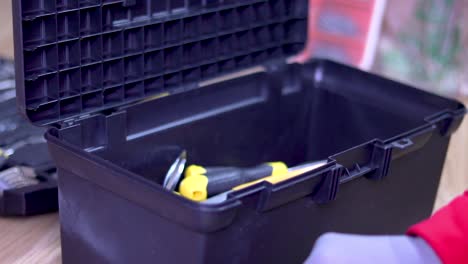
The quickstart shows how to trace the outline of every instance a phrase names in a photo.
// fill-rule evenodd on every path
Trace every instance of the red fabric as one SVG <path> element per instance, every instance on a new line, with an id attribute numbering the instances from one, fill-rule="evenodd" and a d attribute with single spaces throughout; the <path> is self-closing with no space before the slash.
<path id="1" fill-rule="evenodd" d="M 428 243 L 429 243 L 444 264 L 449 264 L 468 263 L 468 191 L 461 196 L 452 201 L 451 203 L 434 214 L 431 218 L 413 226 L 408 230 L 408 234 L 418 236 L 422 238 Z"/>

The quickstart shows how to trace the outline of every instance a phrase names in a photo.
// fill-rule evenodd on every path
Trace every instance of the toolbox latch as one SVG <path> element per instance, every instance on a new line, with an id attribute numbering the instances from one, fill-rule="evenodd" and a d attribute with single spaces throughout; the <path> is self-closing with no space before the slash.
<path id="1" fill-rule="evenodd" d="M 336 199 L 337 191 L 338 193 L 339 183 L 340 179 L 344 172 L 344 166 L 337 164 L 327 172 L 322 177 L 321 183 L 318 184 L 315 191 L 313 196 L 313 200 L 318 203 L 321 204 L 327 203 Z"/>
<path id="2" fill-rule="evenodd" d="M 426 118 L 425 120 L 431 124 L 438 125 L 439 131 L 442 136 L 450 136 L 453 132 L 457 130 L 463 120 L 463 118 L 467 111 L 462 105 L 458 110 L 452 111 L 448 111 L 448 110 L 440 112 Z"/>
<path id="3" fill-rule="evenodd" d="M 371 179 L 376 180 L 380 180 L 387 176 L 389 171 L 391 160 L 392 160 L 393 144 L 386 145 L 374 144 L 374 148 L 372 154 L 372 164 L 375 169 L 373 173 L 369 174 L 368 178 Z"/>

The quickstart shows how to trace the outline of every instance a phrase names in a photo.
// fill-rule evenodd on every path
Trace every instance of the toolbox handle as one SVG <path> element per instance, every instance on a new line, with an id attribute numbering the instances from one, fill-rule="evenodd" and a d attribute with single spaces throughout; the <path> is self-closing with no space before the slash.
<path id="1" fill-rule="evenodd" d="M 313 195 L 313 200 L 319 203 L 326 203 L 335 200 L 340 185 L 359 177 L 365 177 L 371 180 L 381 180 L 388 175 L 390 166 L 392 161 L 407 155 L 422 148 L 429 140 L 436 129 L 436 125 L 428 125 L 416 131 L 412 131 L 395 139 L 391 140 L 387 143 L 377 140 L 358 147 L 358 148 L 370 150 L 368 156 L 368 161 L 360 164 L 360 161 L 355 161 L 354 165 L 350 168 L 339 163 L 340 157 L 331 158 L 337 160 L 336 166 L 329 170 L 327 174 L 323 175 L 321 183 L 317 186 Z"/>
<path id="2" fill-rule="evenodd" d="M 386 141 L 382 141 L 377 139 L 354 148 L 330 157 L 331 160 L 344 167 L 344 174 L 340 178 L 340 183 L 344 183 L 358 177 L 364 176 L 369 179 L 376 180 L 380 180 L 384 178 L 388 175 L 389 169 L 392 161 L 407 155 L 422 148 L 429 140 L 436 129 L 435 125 L 429 124 Z"/>
<path id="3" fill-rule="evenodd" d="M 364 177 L 370 180 L 381 180 L 388 175 L 390 166 L 392 161 L 414 152 L 422 148 L 429 140 L 436 129 L 435 125 L 429 124 L 389 140 L 383 141 L 377 139 L 330 157 L 327 165 L 320 169 L 309 172 L 290 180 L 276 184 L 265 184 L 267 188 L 262 191 L 262 193 L 258 210 L 264 212 L 309 195 L 315 203 L 324 204 L 335 201 L 340 185 L 357 178 Z"/>
<path id="4" fill-rule="evenodd" d="M 387 176 L 389 171 L 391 161 L 392 161 L 407 155 L 420 149 L 427 143 L 436 129 L 436 125 L 428 125 L 422 128 L 417 131 L 408 133 L 388 143 L 384 144 L 378 141 L 374 144 L 374 148 L 372 154 L 371 163 L 370 167 L 374 169 L 373 173 L 367 175 L 366 177 L 373 180 L 380 180 Z"/>

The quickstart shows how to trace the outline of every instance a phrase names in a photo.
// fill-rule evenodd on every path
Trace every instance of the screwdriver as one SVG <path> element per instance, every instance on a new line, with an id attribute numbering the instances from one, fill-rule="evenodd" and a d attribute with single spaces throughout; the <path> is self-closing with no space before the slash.
<path id="1" fill-rule="evenodd" d="M 179 191 L 182 196 L 195 201 L 204 201 L 209 197 L 229 190 L 237 186 L 264 178 L 273 175 L 282 175 L 288 173 L 288 168 L 286 164 L 282 162 L 272 162 L 248 168 L 228 167 L 204 167 L 196 165 L 192 165 L 187 168 L 185 172 L 185 177 L 180 184 Z"/>
<path id="2" fill-rule="evenodd" d="M 235 191 L 238 191 L 263 181 L 269 182 L 272 184 L 276 184 L 283 181 L 293 178 L 308 172 L 327 164 L 327 160 L 318 161 L 309 163 L 291 168 L 289 170 L 286 174 L 271 176 L 254 181 L 234 187 L 234 188 L 209 198 L 209 199 L 202 201 L 205 204 L 217 204 L 223 202 L 228 199 L 229 194 Z"/>

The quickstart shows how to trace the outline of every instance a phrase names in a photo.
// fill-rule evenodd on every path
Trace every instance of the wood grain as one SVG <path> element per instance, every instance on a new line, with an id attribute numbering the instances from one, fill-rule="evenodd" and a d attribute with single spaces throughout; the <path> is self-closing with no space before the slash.
<path id="1" fill-rule="evenodd" d="M 59 223 L 57 213 L 43 216 L 27 218 L 0 218 L 0 263 L 61 263 Z M 449 202 L 452 198 L 458 195 L 468 188 L 468 145 L 468 119 L 466 119 L 459 129 L 453 136 L 448 153 L 435 207 L 438 208 Z M 0 56 L 4 56 L 13 57 L 13 48 L 11 18 L 11 9 L 10 0 L 0 1 Z"/>
<path id="2" fill-rule="evenodd" d="M 51 214 L 37 217 L 25 218 L 0 218 L 0 263 L 60 263 L 61 256 L 60 247 L 60 239 L 58 214 Z"/>

